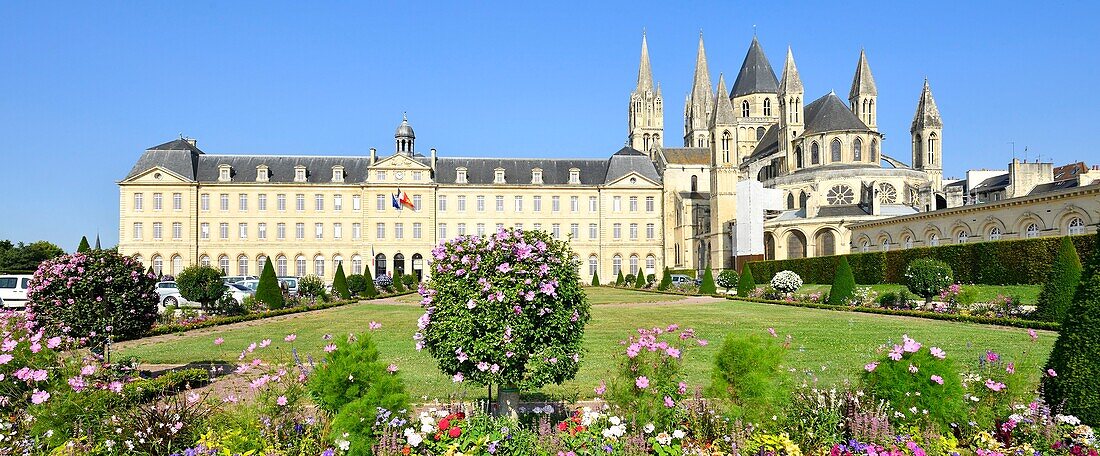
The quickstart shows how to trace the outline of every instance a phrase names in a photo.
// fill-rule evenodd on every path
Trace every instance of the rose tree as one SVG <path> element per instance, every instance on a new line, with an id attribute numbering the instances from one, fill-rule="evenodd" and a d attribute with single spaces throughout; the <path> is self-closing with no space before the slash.
<path id="1" fill-rule="evenodd" d="M 579 284 L 578 262 L 565 242 L 556 241 L 543 231 L 502 230 L 490 236 L 462 236 L 443 243 L 432 250 L 431 280 L 419 289 L 426 312 L 419 319 L 418 330 L 414 336 L 418 349 L 426 348 L 438 362 L 440 369 L 457 381 L 467 380 L 483 385 L 495 383 L 529 390 L 573 378 L 578 370 L 584 326 L 589 319 L 589 304 Z"/>

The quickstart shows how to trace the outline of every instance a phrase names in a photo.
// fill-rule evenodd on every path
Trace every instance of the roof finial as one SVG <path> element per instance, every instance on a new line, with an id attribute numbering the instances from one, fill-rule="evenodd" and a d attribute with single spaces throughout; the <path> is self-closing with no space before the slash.
<path id="1" fill-rule="evenodd" d="M 753 35 L 755 39 L 757 36 L 757 25 L 755 24 L 753 24 Z"/>
<path id="2" fill-rule="evenodd" d="M 407 112 L 405 111 L 403 111 L 403 122 L 407 122 Z"/>

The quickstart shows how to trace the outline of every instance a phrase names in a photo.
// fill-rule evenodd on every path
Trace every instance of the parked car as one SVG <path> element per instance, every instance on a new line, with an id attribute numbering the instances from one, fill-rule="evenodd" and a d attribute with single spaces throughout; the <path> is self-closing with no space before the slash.
<path id="1" fill-rule="evenodd" d="M 673 285 L 681 286 L 683 285 L 692 284 L 694 281 L 689 276 L 680 274 L 673 274 L 669 277 L 671 277 L 671 281 Z"/>
<path id="2" fill-rule="evenodd" d="M 31 275 L 4 275 L 0 277 L 0 306 L 7 308 L 21 308 L 25 307 L 27 298 L 27 290 L 29 286 L 29 282 L 32 277 Z"/>
<path id="3" fill-rule="evenodd" d="M 298 286 L 298 277 L 285 276 L 283 277 L 278 277 L 279 282 L 281 287 L 285 286 L 290 296 L 297 296 Z"/>
<path id="4" fill-rule="evenodd" d="M 258 289 L 259 282 L 258 278 L 257 280 L 251 279 L 243 280 L 236 282 L 236 284 L 244 286 L 250 289 L 254 292 Z"/>
<path id="5" fill-rule="evenodd" d="M 258 277 L 254 276 L 247 275 L 243 276 L 223 276 L 222 278 L 224 282 L 228 284 L 235 283 L 245 280 L 258 280 Z"/>
<path id="6" fill-rule="evenodd" d="M 238 283 L 227 284 L 227 291 L 238 304 L 243 304 L 246 297 L 255 295 L 255 291 Z"/>
<path id="7" fill-rule="evenodd" d="M 199 304 L 197 303 L 189 301 L 182 296 L 179 291 L 176 282 L 172 281 L 161 281 L 156 284 L 156 291 L 159 297 L 159 301 L 162 306 L 166 307 L 178 305 L 183 306 L 196 306 Z"/>

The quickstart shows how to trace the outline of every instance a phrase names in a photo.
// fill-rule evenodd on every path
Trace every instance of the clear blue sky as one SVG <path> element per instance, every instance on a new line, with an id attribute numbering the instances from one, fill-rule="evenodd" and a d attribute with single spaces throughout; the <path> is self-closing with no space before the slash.
<path id="1" fill-rule="evenodd" d="M 627 99 L 636 79 L 641 31 L 647 29 L 655 78 L 662 83 L 666 104 L 666 136 L 673 147 L 682 133 L 682 102 L 690 87 L 699 29 L 704 30 L 712 79 L 736 74 L 752 36 L 754 24 L 775 71 L 781 71 L 786 46 L 791 44 L 810 100 L 834 90 L 845 99 L 861 46 L 865 48 L 879 89 L 879 127 L 887 136 L 883 152 L 908 161 L 909 127 L 924 76 L 928 77 L 946 125 L 943 144 L 946 175 L 959 175 L 970 167 L 1003 168 L 1012 156 L 1010 142 L 1057 163 L 1100 160 L 1093 138 L 1100 106 L 1097 7 L 1082 3 L 1044 7 L 1024 2 L 864 2 L 860 7 L 792 4 L 653 2 L 508 2 L 455 5 L 414 2 L 368 5 L 357 2 L 126 2 L 2 2 L 0 17 L 0 239 L 49 240 L 72 250 L 81 236 L 101 233 L 105 246 L 117 243 L 118 180 L 124 176 L 144 149 L 186 134 L 209 153 L 366 155 L 370 146 L 389 153 L 402 111 L 407 111 L 418 136 L 418 149 L 438 148 L 443 155 L 563 157 L 605 157 L 625 142 Z"/>

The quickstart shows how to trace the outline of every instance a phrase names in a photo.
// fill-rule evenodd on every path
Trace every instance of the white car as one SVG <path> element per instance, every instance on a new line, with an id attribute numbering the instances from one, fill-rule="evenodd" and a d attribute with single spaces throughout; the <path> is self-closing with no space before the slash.
<path id="1" fill-rule="evenodd" d="M 255 291 L 243 285 L 236 283 L 231 283 L 227 285 L 227 291 L 238 304 L 243 304 L 246 297 L 254 295 Z"/>
<path id="2" fill-rule="evenodd" d="M 179 292 L 176 282 L 172 281 L 161 281 L 156 284 L 156 290 L 160 300 L 160 304 L 164 307 L 179 305 L 182 306 L 196 306 L 199 304 L 186 300 Z"/>
<path id="3" fill-rule="evenodd" d="M 27 290 L 29 287 L 29 282 L 32 277 L 31 275 L 4 275 L 0 277 L 0 306 L 7 308 L 21 308 L 25 307 L 27 298 Z"/>
<path id="4" fill-rule="evenodd" d="M 254 276 L 223 276 L 222 278 L 224 282 L 228 284 L 235 283 L 245 280 L 258 280 L 258 277 Z"/>

